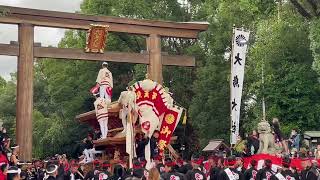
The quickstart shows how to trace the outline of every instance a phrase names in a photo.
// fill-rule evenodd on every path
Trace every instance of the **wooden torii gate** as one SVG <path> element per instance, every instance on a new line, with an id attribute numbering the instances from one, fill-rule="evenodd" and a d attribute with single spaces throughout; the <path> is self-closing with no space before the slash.
<path id="1" fill-rule="evenodd" d="M 16 115 L 16 135 L 17 143 L 20 147 L 20 158 L 23 160 L 32 160 L 32 121 L 33 99 L 33 70 L 34 58 L 48 58 L 67 59 L 86 60 L 103 61 L 107 60 L 116 62 L 148 64 L 148 72 L 151 79 L 161 83 L 162 81 L 162 65 L 191 66 L 195 66 L 195 61 L 194 57 L 186 56 L 178 56 L 162 55 L 161 50 L 161 37 L 173 37 L 194 39 L 197 38 L 199 32 L 207 30 L 209 24 L 205 23 L 181 23 L 164 21 L 144 20 L 103 16 L 93 16 L 71 13 L 21 8 L 6 6 L 0 6 L 0 11 L 2 15 L 0 18 L 0 23 L 11 24 L 18 24 L 18 44 L 0 44 L 0 55 L 18 56 L 17 96 Z M 34 46 L 34 26 L 38 26 L 60 28 L 85 30 L 89 29 L 90 24 L 94 24 L 109 25 L 109 32 L 121 32 L 133 34 L 145 35 L 147 44 L 147 53 L 107 52 L 101 54 L 85 53 L 83 49 L 60 48 L 48 47 L 40 47 Z"/>

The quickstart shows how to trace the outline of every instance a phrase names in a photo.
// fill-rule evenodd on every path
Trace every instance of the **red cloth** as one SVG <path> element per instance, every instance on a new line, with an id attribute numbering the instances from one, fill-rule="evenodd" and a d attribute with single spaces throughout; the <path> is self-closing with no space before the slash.
<path id="1" fill-rule="evenodd" d="M 205 161 L 204 164 L 205 173 L 207 177 L 209 176 L 210 172 L 210 170 L 212 166 L 209 162 L 210 161 Z"/>
<path id="2" fill-rule="evenodd" d="M 167 111 L 167 107 L 161 95 L 163 95 L 159 92 L 162 90 L 162 87 L 158 90 L 157 86 L 153 89 L 150 91 L 144 91 L 141 87 L 139 83 L 138 82 L 138 87 L 135 87 L 135 92 L 137 96 L 136 103 L 139 105 L 137 106 L 147 105 L 151 106 L 158 117 L 160 116 Z"/>
<path id="3" fill-rule="evenodd" d="M 90 91 L 93 95 L 94 94 L 98 93 L 99 89 L 99 85 L 98 82 L 95 86 L 90 89 Z"/>
<path id="4" fill-rule="evenodd" d="M 178 119 L 179 113 L 174 110 L 169 109 L 165 112 L 163 120 L 160 128 L 159 139 L 159 154 L 162 156 L 165 148 L 170 142 L 172 136 L 175 129 L 176 122 L 180 120 Z M 202 160 L 200 163 L 201 164 Z"/>
<path id="5" fill-rule="evenodd" d="M 244 163 L 245 167 L 248 167 L 249 164 L 252 159 L 256 160 L 258 163 L 259 165 L 259 161 L 264 161 L 266 159 L 270 159 L 272 161 L 272 165 L 279 166 L 283 165 L 282 164 L 282 158 L 275 156 L 274 156 L 267 154 L 255 154 L 257 155 L 252 155 L 254 156 L 244 158 Z M 304 158 L 306 159 L 298 158 L 293 158 L 292 157 L 290 166 L 292 167 L 296 167 L 298 171 L 299 170 L 302 170 L 301 162 L 306 161 L 314 160 L 316 159 Z M 318 161 L 319 164 L 320 162 L 320 160 L 316 160 Z"/>
<path id="6" fill-rule="evenodd" d="M 107 87 L 106 90 L 107 94 L 111 97 L 112 97 L 112 88 L 111 87 Z"/>
<path id="7" fill-rule="evenodd" d="M 2 154 L 0 154 L 0 165 L 4 164 L 8 164 L 8 160 L 6 156 Z"/>
<path id="8" fill-rule="evenodd" d="M 6 180 L 7 179 L 6 175 L 3 174 L 3 172 L 0 172 L 0 180 Z"/>
<path id="9" fill-rule="evenodd" d="M 67 172 L 68 172 L 70 168 L 70 164 L 66 161 L 64 164 L 64 171 Z"/>

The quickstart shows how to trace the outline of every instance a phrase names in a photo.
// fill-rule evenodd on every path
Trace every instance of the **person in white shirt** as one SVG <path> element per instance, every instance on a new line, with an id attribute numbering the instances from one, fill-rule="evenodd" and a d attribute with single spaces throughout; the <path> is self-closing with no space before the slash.
<path id="1" fill-rule="evenodd" d="M 101 134 L 101 139 L 107 138 L 108 130 L 108 104 L 106 100 L 104 98 L 98 97 L 98 94 L 96 97 L 96 101 L 94 103 L 96 115 L 97 121 L 99 122 Z"/>
<path id="2" fill-rule="evenodd" d="M 108 68 L 108 64 L 107 62 L 103 62 L 102 65 L 102 67 L 99 72 L 97 77 L 96 81 L 99 85 L 99 91 L 100 97 L 106 99 L 108 104 L 109 103 L 111 102 L 111 101 L 113 85 L 113 79 L 112 74 L 109 70 Z"/>

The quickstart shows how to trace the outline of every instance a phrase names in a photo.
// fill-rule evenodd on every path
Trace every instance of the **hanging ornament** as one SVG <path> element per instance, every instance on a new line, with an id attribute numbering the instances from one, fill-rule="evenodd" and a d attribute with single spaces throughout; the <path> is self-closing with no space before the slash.
<path id="1" fill-rule="evenodd" d="M 187 121 L 187 110 L 185 110 L 185 112 L 182 123 L 184 125 L 186 125 Z"/>

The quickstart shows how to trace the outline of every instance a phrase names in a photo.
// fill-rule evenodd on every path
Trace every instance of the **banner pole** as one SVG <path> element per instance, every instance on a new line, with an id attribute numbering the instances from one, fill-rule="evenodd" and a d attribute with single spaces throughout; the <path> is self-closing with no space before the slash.
<path id="1" fill-rule="evenodd" d="M 233 146 L 232 143 L 232 79 L 231 75 L 232 76 L 233 60 L 233 55 L 234 45 L 233 40 L 234 42 L 235 28 L 235 23 L 233 26 L 232 42 L 231 54 L 230 61 L 230 70 L 231 68 L 230 75 L 230 103 L 229 101 L 230 109 L 230 143 L 231 147 Z M 231 150 L 231 154 L 232 156 L 232 152 Z"/>

